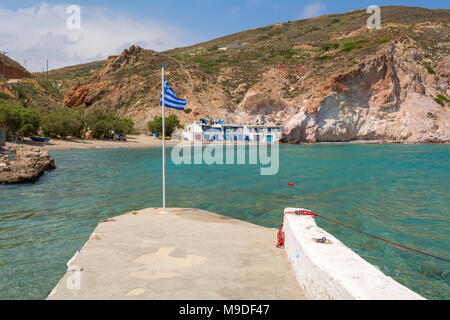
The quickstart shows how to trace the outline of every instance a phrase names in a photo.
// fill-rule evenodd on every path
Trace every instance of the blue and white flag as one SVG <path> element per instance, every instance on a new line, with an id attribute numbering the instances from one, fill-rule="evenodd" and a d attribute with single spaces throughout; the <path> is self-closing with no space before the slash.
<path id="1" fill-rule="evenodd" d="M 179 99 L 171 88 L 166 80 L 164 80 L 164 103 L 165 107 L 180 110 L 185 110 L 186 104 L 187 106 L 187 101 L 183 99 Z M 162 98 L 162 94 L 161 92 L 160 102 L 160 106 L 164 105 L 163 104 Z"/>

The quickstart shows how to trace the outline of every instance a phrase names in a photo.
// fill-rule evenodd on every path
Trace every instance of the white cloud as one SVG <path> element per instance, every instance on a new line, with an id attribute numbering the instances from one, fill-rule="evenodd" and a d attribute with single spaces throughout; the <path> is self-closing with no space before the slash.
<path id="1" fill-rule="evenodd" d="M 303 19 L 315 17 L 323 14 L 324 12 L 327 8 L 327 6 L 319 2 L 315 2 L 315 3 L 310 4 L 304 8 L 300 16 L 300 19 Z"/>
<path id="2" fill-rule="evenodd" d="M 39 5 L 16 10 L 0 9 L 0 49 L 7 51 L 10 57 L 22 64 L 27 60 L 27 69 L 31 71 L 41 71 L 48 57 L 51 69 L 105 58 L 118 53 L 133 44 L 139 45 L 145 48 L 160 51 L 190 44 L 198 40 L 188 32 L 152 19 L 136 20 L 119 12 L 103 8 L 81 7 L 81 30 L 69 30 L 66 25 L 66 21 L 69 16 L 66 12 L 67 6 L 61 5 L 50 5 L 43 2 Z"/>

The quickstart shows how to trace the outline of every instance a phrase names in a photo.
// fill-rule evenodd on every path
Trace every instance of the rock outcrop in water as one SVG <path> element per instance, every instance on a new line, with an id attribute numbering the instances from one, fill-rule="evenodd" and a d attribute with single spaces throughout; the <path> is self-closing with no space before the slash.
<path id="1" fill-rule="evenodd" d="M 55 169 L 55 163 L 53 158 L 50 158 L 49 152 L 34 148 L 30 149 L 24 148 L 17 148 L 13 147 L 8 149 L 9 151 L 16 154 L 15 160 L 10 161 L 4 159 L 0 160 L 0 184 L 16 184 L 34 182 L 46 172 Z"/>

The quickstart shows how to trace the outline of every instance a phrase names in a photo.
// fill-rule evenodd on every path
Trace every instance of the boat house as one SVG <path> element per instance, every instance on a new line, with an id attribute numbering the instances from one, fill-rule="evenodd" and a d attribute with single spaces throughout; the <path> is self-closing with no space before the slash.
<path id="1" fill-rule="evenodd" d="M 257 124 L 249 125 L 245 124 L 241 125 L 231 124 L 222 122 L 218 123 L 210 123 L 206 120 L 196 121 L 192 124 L 186 127 L 186 130 L 183 131 L 181 135 L 184 141 L 203 141 L 207 142 L 222 141 L 249 142 L 266 142 L 268 143 L 279 142 L 283 134 L 283 126 L 279 125 L 265 125 Z"/>
<path id="2" fill-rule="evenodd" d="M 6 128 L 0 126 L 0 147 L 3 147 L 5 145 L 6 141 Z"/>

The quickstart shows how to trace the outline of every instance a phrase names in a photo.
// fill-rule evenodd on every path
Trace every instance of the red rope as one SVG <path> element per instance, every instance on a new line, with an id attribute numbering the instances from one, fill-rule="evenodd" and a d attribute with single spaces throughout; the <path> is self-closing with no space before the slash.
<path id="1" fill-rule="evenodd" d="M 279 248 L 283 247 L 285 242 L 285 234 L 283 230 L 284 220 L 286 213 L 283 216 L 280 226 L 277 236 L 277 243 L 276 247 Z"/>
<path id="2" fill-rule="evenodd" d="M 361 233 L 379 240 L 381 240 L 399 247 L 412 251 L 431 257 L 445 261 L 450 263 L 450 260 L 426 253 L 422 251 L 418 250 L 399 244 L 377 236 L 367 233 L 331 219 L 315 213 L 307 210 L 300 210 L 300 211 L 293 212 L 298 215 L 304 215 L 323 218 L 324 219 L 355 231 Z M 283 219 L 278 234 L 278 241 L 277 248 L 283 247 L 285 239 L 285 235 L 282 230 L 283 228 L 285 215 L 289 213 L 289 211 L 283 215 Z"/>
<path id="3" fill-rule="evenodd" d="M 310 216 L 314 216 L 315 215 L 313 212 L 304 210 L 301 210 L 299 213 L 295 212 L 288 212 L 284 213 L 281 223 L 280 228 L 278 232 L 277 239 L 278 237 L 278 242 L 276 247 L 279 248 L 283 247 L 285 242 L 285 234 L 283 230 L 285 215 L 288 214 L 292 213 Z"/>

